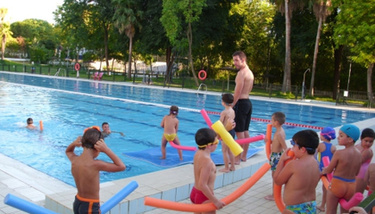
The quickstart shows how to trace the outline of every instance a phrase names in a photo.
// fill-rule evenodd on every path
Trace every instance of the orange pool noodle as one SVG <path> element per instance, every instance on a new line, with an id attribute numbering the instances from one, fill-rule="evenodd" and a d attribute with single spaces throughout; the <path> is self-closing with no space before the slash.
<path id="1" fill-rule="evenodd" d="M 42 120 L 39 121 L 40 131 L 43 131 L 43 124 Z"/>
<path id="2" fill-rule="evenodd" d="M 280 212 L 283 212 L 284 208 L 285 210 L 285 205 L 282 198 L 281 192 L 282 186 L 274 183 L 274 187 L 273 189 L 274 195 L 274 199 L 277 206 Z M 290 149 L 287 154 L 289 156 L 293 158 L 287 160 L 285 163 L 285 166 L 290 160 L 294 159 L 294 152 Z"/>
<path id="3" fill-rule="evenodd" d="M 266 155 L 269 161 L 270 157 L 271 151 L 271 145 L 272 129 L 272 124 L 268 124 L 267 127 L 266 134 L 266 138 L 267 138 L 265 150 L 266 150 Z"/>
<path id="4" fill-rule="evenodd" d="M 189 212 L 208 212 L 216 210 L 216 206 L 212 203 L 202 204 L 189 204 L 170 201 L 148 197 L 145 197 L 144 202 L 145 205 L 150 206 L 166 209 L 178 211 Z M 241 196 L 253 186 L 270 168 L 270 164 L 266 163 L 253 175 L 241 186 L 229 195 L 220 200 L 228 205 Z"/>

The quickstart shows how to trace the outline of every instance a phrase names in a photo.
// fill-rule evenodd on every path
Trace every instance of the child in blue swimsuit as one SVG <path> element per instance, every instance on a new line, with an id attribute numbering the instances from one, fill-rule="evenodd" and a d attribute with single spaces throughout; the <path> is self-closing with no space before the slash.
<path id="1" fill-rule="evenodd" d="M 336 137 L 336 132 L 333 128 L 329 127 L 326 127 L 321 131 L 320 136 L 320 140 L 322 141 L 319 145 L 317 151 L 317 159 L 319 163 L 320 172 L 321 171 L 322 171 L 324 167 L 323 160 L 322 162 L 323 157 L 328 157 L 330 161 L 331 160 L 334 152 L 336 151 L 336 147 L 335 146 L 331 144 L 331 140 L 335 139 Z M 326 188 L 322 185 L 322 201 L 320 206 L 317 206 L 317 209 L 323 212 L 325 211 L 325 207 L 326 201 L 327 192 Z"/>

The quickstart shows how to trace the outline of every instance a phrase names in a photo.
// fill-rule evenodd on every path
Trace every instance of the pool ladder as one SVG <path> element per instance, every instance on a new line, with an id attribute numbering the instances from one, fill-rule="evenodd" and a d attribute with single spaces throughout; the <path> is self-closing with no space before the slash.
<path id="1" fill-rule="evenodd" d="M 198 94 L 200 92 L 198 91 L 205 89 L 205 92 L 207 92 L 207 85 L 203 83 L 201 83 L 198 88 L 197 91 Z"/>
<path id="2" fill-rule="evenodd" d="M 61 70 L 64 70 L 65 72 L 65 69 L 59 68 L 58 70 L 54 75 L 54 76 L 58 76 Z"/>

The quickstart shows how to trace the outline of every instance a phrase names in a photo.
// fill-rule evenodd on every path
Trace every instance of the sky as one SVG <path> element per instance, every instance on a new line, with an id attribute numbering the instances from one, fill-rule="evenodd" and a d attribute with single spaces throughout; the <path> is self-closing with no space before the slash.
<path id="1" fill-rule="evenodd" d="M 54 17 L 53 13 L 57 8 L 58 6 L 63 4 L 64 0 L 0 0 L 0 8 L 8 8 L 8 13 L 5 18 L 5 19 L 11 23 L 24 20 L 33 18 L 38 19 L 44 20 L 52 24 L 54 23 Z"/>

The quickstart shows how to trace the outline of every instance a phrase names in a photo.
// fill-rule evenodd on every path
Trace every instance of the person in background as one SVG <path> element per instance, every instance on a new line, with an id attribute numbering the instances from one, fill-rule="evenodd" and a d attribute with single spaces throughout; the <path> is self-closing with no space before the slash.
<path id="1" fill-rule="evenodd" d="M 172 142 L 178 145 L 180 145 L 181 144 L 177 135 L 179 123 L 179 120 L 177 119 L 178 111 L 178 107 L 173 105 L 170 108 L 169 114 L 163 117 L 161 124 L 161 127 L 164 128 L 164 132 L 162 138 L 161 147 L 162 157 L 159 159 L 165 159 L 166 157 L 166 148 L 167 142 Z M 179 157 L 181 161 L 183 160 L 182 151 L 178 150 Z"/>
<path id="2" fill-rule="evenodd" d="M 30 129 L 31 130 L 37 129 L 37 128 L 33 123 L 33 119 L 32 118 L 28 118 L 26 122 L 27 122 L 27 124 L 26 128 Z"/>
<path id="3" fill-rule="evenodd" d="M 235 51 L 232 56 L 234 65 L 238 71 L 235 80 L 234 100 L 233 103 L 235 114 L 235 121 L 236 125 L 235 130 L 237 139 L 249 138 L 249 129 L 252 111 L 252 104 L 249 98 L 249 95 L 253 88 L 254 76 L 252 72 L 249 68 L 246 61 L 247 59 L 245 53 L 241 51 Z M 240 164 L 240 160 L 244 162 L 247 160 L 247 154 L 249 146 L 249 142 L 241 145 L 244 151 L 239 155 L 235 159 L 235 164 Z"/>
<path id="4" fill-rule="evenodd" d="M 102 132 L 103 138 L 107 137 L 112 133 L 118 133 L 122 136 L 125 136 L 124 133 L 115 131 L 111 131 L 109 125 L 109 123 L 107 122 L 103 122 L 102 125 Z"/>

